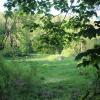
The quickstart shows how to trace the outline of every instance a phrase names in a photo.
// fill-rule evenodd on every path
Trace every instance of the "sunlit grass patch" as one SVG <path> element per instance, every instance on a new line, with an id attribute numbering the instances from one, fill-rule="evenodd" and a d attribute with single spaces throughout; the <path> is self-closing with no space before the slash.
<path id="1" fill-rule="evenodd" d="M 66 48 L 68 49 L 64 49 L 61 54 L 62 55 L 66 57 L 70 57 L 74 52 L 75 51 L 71 48 Z"/>

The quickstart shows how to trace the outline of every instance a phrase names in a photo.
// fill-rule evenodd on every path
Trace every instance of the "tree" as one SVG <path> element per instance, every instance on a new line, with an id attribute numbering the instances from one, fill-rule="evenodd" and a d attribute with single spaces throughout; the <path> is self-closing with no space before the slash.
<path id="1" fill-rule="evenodd" d="M 0 49 L 1 51 L 4 47 L 3 39 L 5 31 L 5 25 L 4 18 L 4 14 L 0 13 L 0 21 L 1 19 L 0 26 Z"/>
<path id="2" fill-rule="evenodd" d="M 54 22 L 52 21 L 53 19 L 52 15 L 51 17 L 46 16 L 48 17 L 45 17 L 42 19 L 44 24 L 43 26 L 44 32 L 45 33 L 40 36 L 41 46 L 45 47 L 43 48 L 47 47 L 48 49 L 51 48 L 51 50 L 52 50 L 56 53 L 61 54 L 61 52 L 63 49 L 66 42 L 65 37 L 65 36 L 67 33 L 62 26 L 59 21 Z"/>

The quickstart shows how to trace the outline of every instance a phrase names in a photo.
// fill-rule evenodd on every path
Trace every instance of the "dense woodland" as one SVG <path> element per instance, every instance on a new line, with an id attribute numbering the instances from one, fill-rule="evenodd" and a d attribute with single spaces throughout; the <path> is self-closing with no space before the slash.
<path id="1" fill-rule="evenodd" d="M 0 13 L 0 100 L 100 100 L 100 17 L 97 12 L 99 11 L 100 5 L 100 0 L 42 0 L 9 0 L 3 5 L 7 9 L 4 13 Z M 58 15 L 52 14 L 50 10 L 53 8 L 60 12 Z"/>

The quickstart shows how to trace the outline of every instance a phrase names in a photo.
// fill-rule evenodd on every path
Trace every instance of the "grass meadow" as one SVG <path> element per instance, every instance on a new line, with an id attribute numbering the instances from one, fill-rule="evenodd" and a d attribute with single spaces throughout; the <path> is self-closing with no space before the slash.
<path id="1" fill-rule="evenodd" d="M 76 67 L 77 63 L 76 61 L 75 63 L 74 57 L 63 57 L 63 59 L 61 60 L 59 60 L 57 55 L 30 55 L 32 56 L 21 57 L 9 58 L 5 60 L 6 70 L 5 70 L 7 73 L 6 77 L 8 80 L 7 82 L 3 87 L 7 93 L 7 98 L 11 98 L 8 100 L 82 100 L 82 98 L 84 95 L 88 90 L 92 91 L 93 89 L 92 84 L 94 87 L 93 82 L 95 81 L 96 73 L 95 69 L 90 66 L 91 67 L 82 68 L 84 67 L 78 68 Z M 7 86 L 7 87 L 4 86 L 8 85 Z"/>

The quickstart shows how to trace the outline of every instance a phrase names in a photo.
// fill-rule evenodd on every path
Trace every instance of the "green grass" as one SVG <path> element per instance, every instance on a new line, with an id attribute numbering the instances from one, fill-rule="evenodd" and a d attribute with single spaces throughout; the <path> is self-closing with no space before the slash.
<path id="1" fill-rule="evenodd" d="M 78 98 L 73 100 L 81 100 L 80 98 L 82 97 L 87 90 L 91 88 L 92 81 L 95 79 L 95 71 L 92 67 L 86 68 L 76 68 L 76 62 L 75 62 L 73 57 L 66 57 L 62 60 L 61 61 L 57 60 L 57 56 L 55 55 L 32 55 L 31 57 L 21 58 L 9 59 L 6 60 L 6 65 L 8 65 L 10 72 L 13 76 L 9 79 L 16 80 L 20 79 L 25 81 L 26 83 L 27 81 L 27 85 L 23 86 L 24 87 L 17 86 L 17 90 L 14 85 L 13 89 L 15 89 L 12 91 L 18 91 L 14 93 L 18 94 L 16 95 L 18 96 L 13 99 L 16 100 L 72 100 L 73 97 Z M 28 87 L 28 89 L 25 88 Z M 21 96 L 18 95 L 22 94 L 21 95 Z M 21 94 L 20 92 L 21 90 Z M 13 100 L 12 98 L 11 100 Z M 14 78 L 16 79 L 13 79 Z M 18 99 L 15 99 L 16 98 Z"/>

